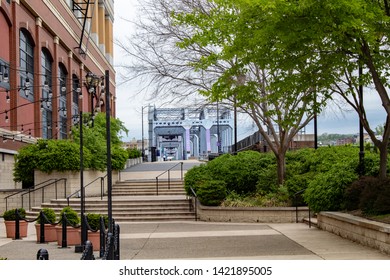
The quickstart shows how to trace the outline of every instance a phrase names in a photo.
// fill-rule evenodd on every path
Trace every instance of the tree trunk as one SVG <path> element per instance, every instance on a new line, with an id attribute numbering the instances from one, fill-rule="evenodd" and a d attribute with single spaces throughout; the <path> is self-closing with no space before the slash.
<path id="1" fill-rule="evenodd" d="M 277 164 L 277 169 L 278 181 L 278 185 L 282 185 L 284 183 L 286 171 L 285 153 L 286 152 L 282 151 L 277 155 L 276 154 Z"/>

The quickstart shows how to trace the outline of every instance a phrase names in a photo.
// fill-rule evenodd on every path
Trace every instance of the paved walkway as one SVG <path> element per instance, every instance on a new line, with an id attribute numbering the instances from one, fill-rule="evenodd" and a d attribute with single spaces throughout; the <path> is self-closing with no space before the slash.
<path id="1" fill-rule="evenodd" d="M 390 256 L 385 255 L 378 251 L 355 243 L 332 234 L 304 224 L 252 224 L 192 222 L 164 222 L 162 223 L 126 223 L 120 224 L 121 233 L 120 238 L 120 254 L 122 260 L 133 259 L 143 260 L 152 259 L 242 259 L 293 260 L 390 260 Z M 79 260 L 82 254 L 74 252 L 74 246 L 67 248 L 59 248 L 56 243 L 37 244 L 34 225 L 30 223 L 28 237 L 21 240 L 13 240 L 5 238 L 4 222 L 0 219 L 0 258 L 6 258 L 10 260 L 35 260 L 37 252 L 41 248 L 48 249 L 50 260 Z M 98 257 L 98 252 L 94 252 L 95 257 Z"/>
<path id="2" fill-rule="evenodd" d="M 152 259 L 233 259 L 302 260 L 390 260 L 390 256 L 373 249 L 355 243 L 314 227 L 310 228 L 303 223 L 279 224 L 218 223 L 198 222 L 166 222 L 120 223 L 120 255 L 122 260 L 133 259 L 143 260 Z M 48 249 L 50 260 L 79 260 L 82 254 L 74 252 L 74 246 L 67 248 L 59 248 L 56 243 L 40 244 L 36 242 L 35 228 L 33 224 L 29 224 L 28 236 L 21 240 L 13 240 L 5 238 L 4 220 L 0 219 L 0 258 L 6 258 L 10 260 L 35 260 L 38 250 L 42 248 Z M 175 162 L 165 162 L 161 163 L 146 163 L 122 172 L 122 180 L 140 178 L 147 178 L 166 169 L 167 166 L 173 166 Z M 200 162 L 188 162 L 186 168 L 190 165 L 196 165 Z M 98 250 L 94 255 L 98 258 Z"/>

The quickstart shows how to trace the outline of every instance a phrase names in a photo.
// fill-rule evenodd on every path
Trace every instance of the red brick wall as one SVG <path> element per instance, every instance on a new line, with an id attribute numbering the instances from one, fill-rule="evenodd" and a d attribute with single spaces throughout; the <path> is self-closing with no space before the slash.
<path id="1" fill-rule="evenodd" d="M 34 137 L 41 137 L 41 122 L 40 101 L 42 89 L 41 64 L 41 48 L 47 48 L 53 58 L 53 97 L 59 96 L 57 77 L 59 62 L 63 63 L 68 72 L 68 78 L 71 79 L 73 72 L 77 75 L 81 82 L 85 79 L 85 74 L 90 71 L 98 75 L 104 75 L 104 69 L 110 70 L 111 80 L 115 82 L 115 71 L 92 41 L 89 42 L 88 55 L 85 60 L 75 48 L 79 46 L 79 38 L 81 34 L 81 25 L 74 16 L 63 0 L 41 1 L 32 1 L 20 0 L 20 5 L 13 1 L 9 4 L 2 0 L 0 10 L 0 34 L 1 42 L 10 42 L 5 46 L 0 48 L 0 57 L 9 59 L 11 65 L 10 80 L 10 87 L 15 90 L 10 92 L 11 104 L 5 104 L 5 94 L 0 93 L 0 127 L 7 128 L 11 130 L 20 131 L 23 123 L 23 129 L 27 134 L 30 128 Z M 20 87 L 19 67 L 19 28 L 27 28 L 35 44 L 35 59 L 34 66 L 35 70 L 34 85 L 35 104 L 21 97 L 16 88 Z M 90 112 L 87 90 L 82 83 L 84 99 L 80 104 L 85 112 Z M 57 98 L 53 98 L 53 117 L 53 129 L 58 119 Z M 68 123 L 70 123 L 71 113 L 71 80 L 68 84 Z M 9 123 L 5 124 L 4 110 L 8 110 Z M 36 17 L 39 13 L 41 17 L 42 25 L 38 27 Z M 112 83 L 110 88 L 115 97 L 115 87 Z M 58 45 L 55 45 L 55 39 L 58 35 L 59 41 Z M 68 57 L 69 51 L 73 54 L 72 58 Z M 63 16 L 63 21 L 58 20 Z M 80 68 L 84 65 L 84 70 Z M 53 135 L 57 134 L 53 130 Z M 7 38 L 8 33 L 8 40 L 2 38 Z"/>

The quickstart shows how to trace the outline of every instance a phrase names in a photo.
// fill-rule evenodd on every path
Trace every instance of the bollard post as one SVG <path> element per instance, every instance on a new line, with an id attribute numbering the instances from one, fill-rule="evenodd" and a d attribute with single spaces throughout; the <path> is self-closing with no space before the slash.
<path id="1" fill-rule="evenodd" d="M 66 248 L 67 246 L 67 222 L 66 215 L 67 214 L 63 213 L 62 218 L 62 248 Z"/>
<path id="2" fill-rule="evenodd" d="M 49 260 L 49 255 L 47 250 L 43 248 L 41 249 L 39 249 L 37 253 L 37 260 Z"/>
<path id="3" fill-rule="evenodd" d="M 107 255 L 106 260 L 113 260 L 114 258 L 114 236 L 112 232 L 108 232 L 107 237 L 107 245 L 106 249 L 107 251 Z"/>
<path id="4" fill-rule="evenodd" d="M 120 228 L 118 224 L 115 224 L 114 233 L 115 233 L 114 240 L 114 260 L 120 260 L 120 237 L 119 239 L 120 232 Z"/>
<path id="5" fill-rule="evenodd" d="M 95 258 L 93 254 L 93 245 L 91 241 L 87 240 L 85 243 L 83 254 L 81 258 L 81 260 L 95 260 Z"/>
<path id="6" fill-rule="evenodd" d="M 45 226 L 44 215 L 43 211 L 40 211 L 40 240 L 39 238 L 40 242 L 41 243 L 45 243 L 45 233 L 44 235 L 45 230 Z"/>
<path id="7" fill-rule="evenodd" d="M 18 209 L 15 209 L 15 240 L 21 239 L 20 238 L 20 220 L 19 213 Z"/>
<path id="8" fill-rule="evenodd" d="M 104 254 L 105 248 L 105 227 L 104 218 L 102 215 L 100 218 L 100 248 L 99 257 L 102 258 Z"/>

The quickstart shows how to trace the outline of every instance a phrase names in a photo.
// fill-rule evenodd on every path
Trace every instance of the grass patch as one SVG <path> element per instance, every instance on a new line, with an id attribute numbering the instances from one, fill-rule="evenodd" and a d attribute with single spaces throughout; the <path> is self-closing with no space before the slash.
<path id="1" fill-rule="evenodd" d="M 234 192 L 229 193 L 225 200 L 221 204 L 222 207 L 287 207 L 292 205 L 287 195 L 283 194 L 284 190 L 279 190 L 278 192 L 265 194 L 240 195 Z"/>

